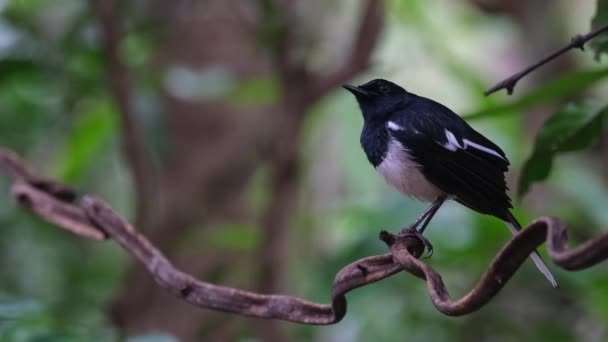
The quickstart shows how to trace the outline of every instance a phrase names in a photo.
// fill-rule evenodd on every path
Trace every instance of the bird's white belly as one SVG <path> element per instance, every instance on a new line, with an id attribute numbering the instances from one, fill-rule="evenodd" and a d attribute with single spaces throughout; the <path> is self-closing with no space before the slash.
<path id="1" fill-rule="evenodd" d="M 403 194 L 421 201 L 434 201 L 444 193 L 426 179 L 420 170 L 421 166 L 415 162 L 408 152 L 408 150 L 397 141 L 391 139 L 387 153 L 381 164 L 376 167 L 376 170 L 382 175 L 386 182 L 394 187 Z"/>

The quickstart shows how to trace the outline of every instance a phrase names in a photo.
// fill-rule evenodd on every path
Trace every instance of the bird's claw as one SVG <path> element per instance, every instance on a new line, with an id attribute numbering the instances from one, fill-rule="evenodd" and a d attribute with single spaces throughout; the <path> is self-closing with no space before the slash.
<path id="1" fill-rule="evenodd" d="M 414 227 L 410 226 L 401 230 L 399 234 L 401 235 L 404 234 L 412 234 L 421 241 L 425 248 L 425 250 L 424 250 L 426 254 L 423 258 L 428 258 L 432 257 L 433 253 L 433 246 L 427 238 Z"/>

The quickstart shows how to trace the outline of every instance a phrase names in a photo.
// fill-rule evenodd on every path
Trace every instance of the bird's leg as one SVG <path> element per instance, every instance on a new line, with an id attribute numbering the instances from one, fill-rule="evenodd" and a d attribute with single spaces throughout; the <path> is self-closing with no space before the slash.
<path id="1" fill-rule="evenodd" d="M 412 225 L 402 230 L 401 233 L 412 233 L 421 240 L 429 254 L 429 258 L 433 253 L 433 247 L 429 240 L 424 237 L 423 234 L 424 231 L 432 219 L 439 209 L 443 204 L 447 198 L 447 196 L 443 195 L 433 202 Z M 419 229 L 418 227 L 422 222 L 422 225 Z"/>
<path id="2" fill-rule="evenodd" d="M 425 220 L 430 213 L 434 210 L 435 202 L 433 202 L 416 220 L 416 221 L 407 227 L 402 230 L 402 232 L 408 230 L 413 230 L 417 229 L 420 224 Z"/>
<path id="3" fill-rule="evenodd" d="M 402 232 L 410 230 L 409 231 L 417 229 L 420 224 L 424 222 L 421 229 L 419 229 L 419 232 L 422 233 L 432 218 L 448 197 L 444 195 L 435 200 L 416 220 L 415 222 L 406 228 L 403 229 Z"/>
<path id="4" fill-rule="evenodd" d="M 419 233 L 422 234 L 430 222 L 431 220 L 440 208 L 444 203 L 447 198 L 448 197 L 444 195 L 440 197 L 433 203 L 429 209 L 431 209 L 422 225 L 418 230 Z"/>

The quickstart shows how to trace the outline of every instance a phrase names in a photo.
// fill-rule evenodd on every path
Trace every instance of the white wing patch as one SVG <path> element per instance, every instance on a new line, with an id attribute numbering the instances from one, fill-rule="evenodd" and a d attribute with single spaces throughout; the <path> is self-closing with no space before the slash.
<path id="1" fill-rule="evenodd" d="M 495 151 L 491 149 L 468 140 L 469 139 L 464 139 L 465 149 L 470 146 L 471 147 L 484 152 L 494 155 L 504 160 L 504 159 L 505 158 Z"/>
<path id="2" fill-rule="evenodd" d="M 465 150 L 470 147 L 478 150 L 495 156 L 501 159 L 506 160 L 503 156 L 494 150 L 466 139 L 463 139 L 463 145 L 460 144 L 456 138 L 453 133 L 446 129 L 445 128 L 446 137 L 448 141 L 444 144 L 442 146 L 447 149 L 453 152 L 459 149 Z"/>
<path id="3" fill-rule="evenodd" d="M 464 147 L 460 145 L 453 133 L 446 129 L 445 130 L 446 136 L 448 141 L 442 146 L 449 150 L 454 152 L 458 149 L 464 149 Z"/>
<path id="4" fill-rule="evenodd" d="M 387 127 L 388 128 L 394 131 L 403 131 L 404 129 L 404 128 L 400 126 L 396 123 L 391 121 L 388 121 L 386 125 Z"/>

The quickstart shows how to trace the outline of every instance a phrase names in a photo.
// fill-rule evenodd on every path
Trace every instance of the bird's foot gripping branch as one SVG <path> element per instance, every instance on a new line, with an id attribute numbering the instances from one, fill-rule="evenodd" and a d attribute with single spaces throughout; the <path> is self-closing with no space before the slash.
<path id="1" fill-rule="evenodd" d="M 438 310 L 447 315 L 463 315 L 473 312 L 487 303 L 497 294 L 526 259 L 537 247 L 546 241 L 550 257 L 559 266 L 568 270 L 578 270 L 590 267 L 608 258 L 608 232 L 572 250 L 568 250 L 565 224 L 558 219 L 549 217 L 539 218 L 518 234 L 503 247 L 475 287 L 460 299 L 454 301 L 450 297 L 440 275 L 432 268 L 418 259 L 424 249 L 423 243 L 413 234 L 408 233 L 395 235 L 385 232 L 379 236 L 389 247 L 390 253 L 362 258 L 346 266 L 337 273 L 331 291 L 331 304 L 317 304 L 293 296 L 260 294 L 239 289 L 211 284 L 197 279 L 175 268 L 161 252 L 104 202 L 92 196 L 84 196 L 78 202 L 75 193 L 65 186 L 56 182 L 43 179 L 27 168 L 20 158 L 12 151 L 0 148 L 0 167 L 13 181 L 12 194 L 17 203 L 50 223 L 86 239 L 99 240 L 112 239 L 147 268 L 152 278 L 158 285 L 182 300 L 198 307 L 261 318 L 283 320 L 306 324 L 332 324 L 340 321 L 346 313 L 346 292 L 375 282 L 404 271 L 426 281 L 431 300 Z"/>
<path id="2" fill-rule="evenodd" d="M 397 236 L 397 237 L 401 238 L 405 238 L 412 237 L 420 241 L 423 246 L 423 251 L 420 253 L 411 253 L 419 257 L 422 253 L 426 252 L 425 258 L 430 258 L 433 254 L 433 246 L 429 240 L 419 231 L 416 228 L 410 227 L 401 230 Z M 389 234 L 385 231 L 380 232 L 380 239 L 386 242 L 385 237 Z"/>

